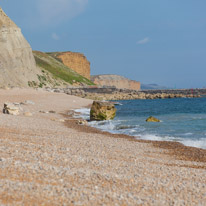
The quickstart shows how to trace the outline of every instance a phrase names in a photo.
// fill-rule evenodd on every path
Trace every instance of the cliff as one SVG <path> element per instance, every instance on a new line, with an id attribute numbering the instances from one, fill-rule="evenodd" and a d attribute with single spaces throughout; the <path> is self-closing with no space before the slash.
<path id="1" fill-rule="evenodd" d="M 54 53 L 49 53 L 47 54 L 51 55 L 62 62 L 62 63 L 76 72 L 86 78 L 90 80 L 90 63 L 84 55 L 80 53 L 74 52 L 52 52 Z"/>
<path id="2" fill-rule="evenodd" d="M 124 77 L 117 75 L 94 75 L 96 76 L 91 76 L 91 80 L 96 84 L 102 86 L 114 86 L 119 89 L 139 90 L 140 90 L 140 82 L 134 81 L 135 80 L 130 80 Z"/>
<path id="3" fill-rule="evenodd" d="M 42 73 L 42 74 L 37 76 L 40 82 L 39 86 L 42 87 L 46 86 L 53 87 L 66 87 L 70 85 L 76 86 L 80 86 L 93 85 L 93 83 L 89 80 L 66 66 L 60 61 L 56 58 L 54 58 L 54 55 L 48 55 L 52 53 L 45 53 L 38 51 L 33 51 L 37 66 L 41 69 Z"/>
<path id="4" fill-rule="evenodd" d="M 31 47 L 22 34 L 21 29 L 17 27 L 17 26 L 4 12 L 0 7 L 0 86 L 3 87 L 7 86 L 10 87 L 28 87 L 28 81 L 38 81 L 37 75 L 39 71 L 36 66 L 36 64 L 33 56 Z"/>

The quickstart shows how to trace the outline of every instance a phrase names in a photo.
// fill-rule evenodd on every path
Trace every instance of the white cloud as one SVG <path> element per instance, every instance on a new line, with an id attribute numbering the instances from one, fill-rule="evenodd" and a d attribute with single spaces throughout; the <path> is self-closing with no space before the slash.
<path id="1" fill-rule="evenodd" d="M 39 18 L 41 19 L 41 22 L 40 23 L 47 25 L 55 24 L 60 22 L 68 20 L 76 16 L 82 12 L 83 12 L 85 8 L 88 3 L 88 0 L 37 0 L 37 4 L 36 6 Z"/>
<path id="2" fill-rule="evenodd" d="M 149 37 L 145 37 L 144 39 L 138 41 L 137 44 L 145 44 L 149 42 L 150 40 L 150 38 Z"/>
<path id="3" fill-rule="evenodd" d="M 58 40 L 61 38 L 55 33 L 52 33 L 51 37 L 53 38 L 51 39 Z"/>

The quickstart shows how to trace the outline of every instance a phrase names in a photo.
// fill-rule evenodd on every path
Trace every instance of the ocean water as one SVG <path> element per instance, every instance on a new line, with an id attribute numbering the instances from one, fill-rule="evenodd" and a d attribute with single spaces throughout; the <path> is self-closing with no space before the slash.
<path id="1" fill-rule="evenodd" d="M 94 121 L 89 123 L 93 127 L 106 131 L 113 133 L 117 133 L 130 135 L 141 139 L 163 141 L 177 141 L 182 143 L 187 146 L 191 146 L 206 149 L 206 98 L 179 98 L 175 99 L 166 99 L 144 100 L 131 100 L 117 101 L 122 104 L 116 106 L 117 110 L 117 114 L 114 120 L 99 122 Z M 80 112 L 80 116 L 85 119 L 89 119 L 89 109 L 80 109 L 75 112 Z M 160 123 L 146 122 L 145 120 L 150 116 L 154 116 L 162 121 Z"/>

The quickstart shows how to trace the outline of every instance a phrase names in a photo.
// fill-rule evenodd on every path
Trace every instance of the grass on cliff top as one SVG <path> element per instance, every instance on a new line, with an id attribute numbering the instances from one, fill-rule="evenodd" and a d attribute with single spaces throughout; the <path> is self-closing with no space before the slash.
<path id="1" fill-rule="evenodd" d="M 59 78 L 71 84 L 75 83 L 74 82 L 74 80 L 77 82 L 83 83 L 87 85 L 94 85 L 94 83 L 74 71 L 66 66 L 55 58 L 50 55 L 47 54 L 39 51 L 33 51 L 34 56 L 36 61 L 37 66 L 38 66 L 41 68 L 46 70 L 51 73 L 54 77 Z"/>
<path id="2" fill-rule="evenodd" d="M 62 59 L 57 57 L 59 56 L 59 55 L 65 52 L 48 52 L 45 54 L 47 54 L 52 57 L 61 62 L 62 63 L 63 63 Z"/>

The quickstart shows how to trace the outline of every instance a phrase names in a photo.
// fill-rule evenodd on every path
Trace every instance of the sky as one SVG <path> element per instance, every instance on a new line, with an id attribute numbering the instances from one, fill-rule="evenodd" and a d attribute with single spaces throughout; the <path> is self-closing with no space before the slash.
<path id="1" fill-rule="evenodd" d="M 199 88 L 206 87 L 206 0 L 14 0 L 0 0 L 0 5 L 8 16 L 21 28 L 24 35 L 30 44 L 33 50 L 38 50 L 46 52 L 59 51 L 70 51 L 83 53 L 91 63 L 91 74 L 95 75 L 100 74 L 118 74 L 130 79 L 139 81 L 146 84 L 153 83 L 172 88 Z"/>

